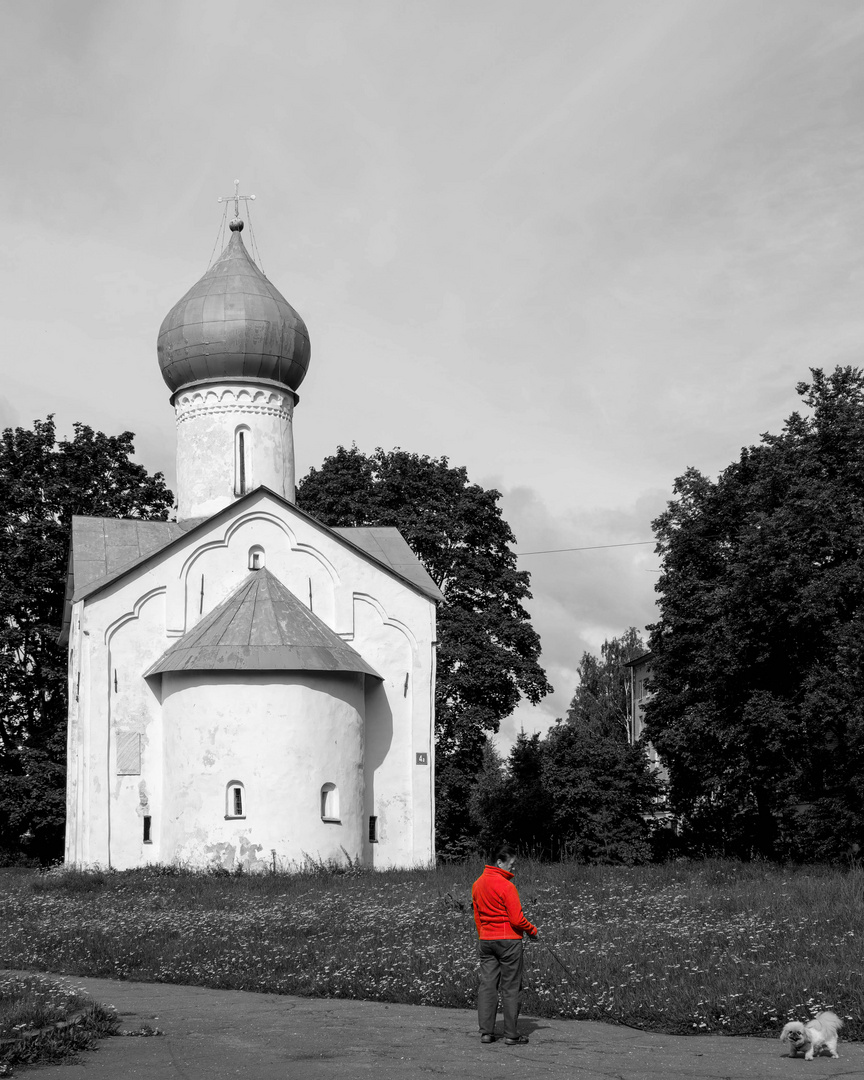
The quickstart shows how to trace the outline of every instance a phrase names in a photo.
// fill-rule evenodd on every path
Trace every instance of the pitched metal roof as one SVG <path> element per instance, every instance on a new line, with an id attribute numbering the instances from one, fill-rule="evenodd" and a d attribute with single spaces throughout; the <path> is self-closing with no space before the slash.
<path id="1" fill-rule="evenodd" d="M 345 539 L 355 547 L 360 549 L 376 561 L 387 566 L 404 579 L 410 582 L 422 591 L 436 599 L 443 599 L 443 595 L 399 530 L 394 527 L 334 527 L 332 531 Z"/>
<path id="2" fill-rule="evenodd" d="M 237 590 L 166 651 L 145 674 L 150 676 L 170 671 L 298 670 L 330 672 L 353 672 L 382 678 L 349 644 L 340 638 L 267 569 L 251 572 Z"/>
<path id="3" fill-rule="evenodd" d="M 91 585 L 120 576 L 126 569 L 159 551 L 172 541 L 185 534 L 185 529 L 177 522 L 85 517 L 76 515 L 72 517 L 71 536 L 62 627 L 59 640 L 62 646 L 68 639 L 72 602 Z"/>
<path id="4" fill-rule="evenodd" d="M 397 529 L 390 527 L 331 528 L 262 485 L 210 517 L 194 522 L 147 522 L 125 519 L 74 517 L 64 626 L 68 625 L 69 610 L 72 600 L 84 599 L 106 587 L 138 565 L 150 560 L 171 544 L 221 518 L 231 516 L 243 503 L 264 492 L 326 533 L 330 533 L 431 599 L 439 601 L 445 597 Z M 127 526 L 134 526 L 139 548 L 133 548 Z M 120 560 L 124 554 L 130 557 L 124 565 Z"/>
<path id="5" fill-rule="evenodd" d="M 143 521 L 135 519 L 94 518 L 74 516 L 72 520 L 72 545 L 74 556 L 74 575 L 76 592 L 90 584 L 124 569 L 138 560 L 165 547 L 169 542 L 186 533 L 177 522 L 159 521 Z"/>

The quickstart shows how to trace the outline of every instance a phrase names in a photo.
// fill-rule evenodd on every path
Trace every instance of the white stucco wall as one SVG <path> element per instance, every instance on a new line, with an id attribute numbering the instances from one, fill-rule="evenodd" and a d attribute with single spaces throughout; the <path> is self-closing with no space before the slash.
<path id="1" fill-rule="evenodd" d="M 307 855 L 316 859 L 344 861 L 344 850 L 354 860 L 367 861 L 364 808 L 364 675 L 306 672 L 232 674 L 218 672 L 204 678 L 192 673 L 170 673 L 163 677 L 164 789 L 158 839 L 161 861 L 177 860 L 195 865 L 215 863 L 230 869 L 241 863 L 254 870 L 268 867 L 274 851 L 278 866 L 302 862 Z M 244 784 L 245 818 L 226 817 L 226 789 L 233 780 Z M 328 783 L 336 784 L 339 804 L 339 822 L 323 821 L 321 815 L 321 788 Z"/>
<path id="2" fill-rule="evenodd" d="M 296 397 L 290 390 L 276 386 L 226 382 L 202 384 L 178 391 L 174 398 L 177 439 L 176 453 L 178 504 L 178 521 L 212 515 L 231 503 L 238 495 L 236 461 L 236 434 L 241 427 L 246 430 L 246 492 L 262 484 L 293 503 L 295 495 L 295 473 L 293 435 L 293 409 Z"/>
<path id="3" fill-rule="evenodd" d="M 215 683 L 190 675 L 145 681 L 143 673 L 205 614 L 224 600 L 248 576 L 248 549 L 260 546 L 268 569 L 367 660 L 384 680 L 368 682 L 364 699 L 353 703 L 354 715 L 366 717 L 361 741 L 345 741 L 333 764 L 357 767 L 359 788 L 344 780 L 360 807 L 350 836 L 344 823 L 338 844 L 381 867 L 423 864 L 434 858 L 434 777 L 433 712 L 435 605 L 431 600 L 270 494 L 258 491 L 246 501 L 179 539 L 170 549 L 74 607 L 70 638 L 70 701 L 67 860 L 78 864 L 132 865 L 181 857 L 210 863 L 262 844 L 259 854 L 331 851 L 336 828 L 311 820 L 304 839 L 284 821 L 241 834 L 221 818 L 212 824 L 211 783 L 246 777 L 222 775 L 245 737 L 249 749 L 237 764 L 264 790 L 276 792 L 287 779 L 284 763 L 268 762 L 272 775 L 256 773 L 258 718 L 269 733 L 292 730 L 280 697 L 286 689 L 263 677 L 222 699 Z M 325 691 L 297 683 L 290 690 L 296 709 L 306 711 L 304 755 L 329 753 L 336 731 L 354 730 Z M 135 730 L 142 734 L 142 774 L 133 778 L 116 776 L 116 750 L 119 733 Z M 206 770 L 180 729 L 185 709 L 221 748 Z M 200 799 L 199 822 L 185 833 L 178 791 L 190 807 Z M 198 779 L 187 784 L 174 771 L 179 760 L 195 767 Z M 153 843 L 144 846 L 141 825 L 146 808 L 153 821 Z M 367 844 L 368 816 L 378 817 L 379 844 Z"/>

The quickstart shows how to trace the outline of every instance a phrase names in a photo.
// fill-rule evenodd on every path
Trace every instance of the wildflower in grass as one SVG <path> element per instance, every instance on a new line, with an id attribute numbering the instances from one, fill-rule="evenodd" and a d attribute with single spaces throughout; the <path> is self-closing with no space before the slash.
<path id="1" fill-rule="evenodd" d="M 470 916 L 441 901 L 466 871 L 452 866 L 445 870 L 380 872 L 346 878 L 276 874 L 242 879 L 136 871 L 102 875 L 101 884 L 83 889 L 69 875 L 15 876 L 0 883 L 0 965 L 285 993 L 358 997 L 468 1008 L 475 1006 L 474 929 Z M 812 876 L 764 867 L 709 863 L 685 867 L 602 868 L 526 865 L 519 874 L 525 910 L 580 980 L 572 987 L 546 952 L 526 951 L 525 1011 L 539 1015 L 605 1019 L 664 1030 L 774 1034 L 786 1019 L 811 1015 L 828 1005 L 847 1019 L 847 1037 L 862 1037 L 864 950 L 852 878 L 860 873 Z M 819 949 L 790 956 L 787 941 L 818 926 Z"/>

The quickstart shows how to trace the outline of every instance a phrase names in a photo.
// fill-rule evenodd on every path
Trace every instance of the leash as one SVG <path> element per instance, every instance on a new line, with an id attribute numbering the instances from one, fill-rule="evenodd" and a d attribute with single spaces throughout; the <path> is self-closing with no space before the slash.
<path id="1" fill-rule="evenodd" d="M 550 954 L 566 973 L 569 979 L 574 986 L 577 986 L 577 980 L 574 974 L 555 951 L 552 947 L 542 941 L 537 942 Z"/>
<path id="2" fill-rule="evenodd" d="M 578 981 L 576 976 L 551 946 L 541 939 L 536 942 L 548 952 L 557 963 L 566 973 L 570 982 L 574 987 L 578 987 Z M 464 915 L 469 915 L 469 910 L 465 904 L 451 893 L 446 893 L 447 896 L 452 904 Z M 473 902 L 471 906 L 473 914 Z"/>

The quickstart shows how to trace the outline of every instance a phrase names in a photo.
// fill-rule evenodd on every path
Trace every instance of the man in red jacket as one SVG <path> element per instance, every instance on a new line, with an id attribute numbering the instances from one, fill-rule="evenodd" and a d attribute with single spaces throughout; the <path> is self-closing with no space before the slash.
<path id="1" fill-rule="evenodd" d="M 493 1043 L 499 992 L 504 1016 L 504 1045 L 528 1044 L 528 1037 L 518 1033 L 517 1025 L 522 985 L 523 951 L 522 935 L 526 932 L 532 939 L 537 937 L 538 929 L 525 918 L 516 888 L 513 884 L 513 870 L 516 860 L 516 851 L 505 844 L 497 849 L 472 888 L 473 909 L 479 937 L 480 981 L 478 991 L 478 1017 L 482 1043 Z"/>

